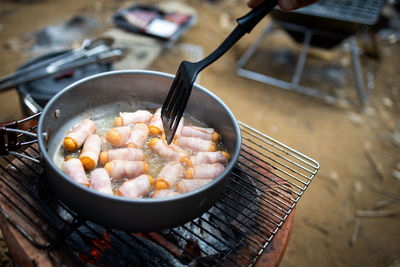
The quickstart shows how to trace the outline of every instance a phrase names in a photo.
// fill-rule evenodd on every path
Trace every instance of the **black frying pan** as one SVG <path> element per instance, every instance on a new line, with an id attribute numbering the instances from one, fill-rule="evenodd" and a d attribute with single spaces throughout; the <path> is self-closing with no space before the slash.
<path id="1" fill-rule="evenodd" d="M 161 107 L 173 80 L 172 75 L 151 71 L 111 71 L 85 78 L 69 86 L 56 95 L 45 107 L 40 117 L 38 125 L 38 141 L 45 169 L 46 178 L 57 197 L 73 210 L 84 218 L 106 226 L 133 232 L 140 231 L 153 231 L 178 226 L 199 216 L 217 202 L 223 192 L 230 173 L 239 155 L 241 144 L 241 136 L 238 124 L 230 109 L 216 96 L 201 86 L 195 84 L 186 110 L 188 114 L 214 128 L 221 134 L 222 140 L 231 158 L 224 172 L 212 182 L 197 190 L 171 198 L 161 199 L 142 199 L 134 200 L 117 196 L 107 196 L 75 182 L 61 171 L 55 163 L 60 146 L 67 131 L 80 121 L 89 117 L 95 120 L 105 114 L 116 114 L 120 111 L 129 110 L 135 110 L 139 105 L 151 108 Z"/>

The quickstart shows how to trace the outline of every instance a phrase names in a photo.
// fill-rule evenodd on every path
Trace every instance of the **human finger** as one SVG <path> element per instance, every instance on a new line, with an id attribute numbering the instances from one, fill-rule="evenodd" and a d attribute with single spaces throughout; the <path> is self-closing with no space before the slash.
<path id="1" fill-rule="evenodd" d="M 249 6 L 247 7 L 253 8 L 257 7 L 263 3 L 264 2 L 266 1 L 264 0 L 249 0 L 247 4 Z"/>
<path id="2" fill-rule="evenodd" d="M 293 10 L 312 4 L 318 1 L 319 0 L 279 0 L 279 2 L 278 3 L 281 9 L 287 11 Z M 249 8 L 254 8 L 259 6 L 266 1 L 269 1 L 267 0 L 249 0 L 247 4 Z"/>

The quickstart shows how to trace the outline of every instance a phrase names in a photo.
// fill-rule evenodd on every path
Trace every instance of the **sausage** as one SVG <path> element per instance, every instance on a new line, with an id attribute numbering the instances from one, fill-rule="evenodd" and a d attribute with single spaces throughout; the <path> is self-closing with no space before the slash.
<path id="1" fill-rule="evenodd" d="M 147 125 L 143 123 L 139 123 L 134 125 L 131 131 L 129 139 L 127 141 L 128 146 L 132 148 L 135 148 L 142 149 L 147 139 L 149 134 L 149 130 Z"/>
<path id="2" fill-rule="evenodd" d="M 96 191 L 107 194 L 112 195 L 113 195 L 112 185 L 111 184 L 111 180 L 107 171 L 103 168 L 98 168 L 91 171 L 90 176 L 90 188 Z"/>
<path id="3" fill-rule="evenodd" d="M 220 142 L 220 135 L 212 128 L 208 128 L 193 126 L 184 126 L 181 131 L 181 136 L 191 137 L 195 137 L 203 139 L 212 141 L 216 143 Z"/>
<path id="4" fill-rule="evenodd" d="M 85 170 L 90 170 L 94 169 L 97 165 L 99 156 L 101 150 L 102 142 L 103 142 L 100 136 L 95 134 L 91 134 L 86 140 L 84 144 L 80 155 L 80 159 Z"/>
<path id="5" fill-rule="evenodd" d="M 177 182 L 177 181 L 183 177 L 184 172 L 184 168 L 182 164 L 180 162 L 176 161 L 172 161 L 172 162 L 167 163 L 161 170 L 157 177 L 156 184 L 156 186 L 155 186 L 157 190 L 165 189 L 173 187 Z"/>
<path id="6" fill-rule="evenodd" d="M 183 179 L 177 184 L 176 188 L 178 193 L 184 193 L 192 191 L 201 187 L 212 181 L 211 179 L 191 179 L 193 180 L 187 179 Z"/>
<path id="7" fill-rule="evenodd" d="M 176 130 L 174 138 L 176 138 L 176 137 L 181 135 L 181 132 L 184 126 L 184 117 L 182 117 L 177 127 L 177 130 Z"/>
<path id="8" fill-rule="evenodd" d="M 161 117 L 161 108 L 158 108 L 150 121 L 149 126 L 149 131 L 152 136 L 156 136 L 160 135 L 163 131 L 163 125 Z"/>
<path id="9" fill-rule="evenodd" d="M 179 193 L 171 189 L 161 189 L 163 190 L 158 190 L 153 193 L 152 198 L 163 198 L 170 197 L 178 195 L 180 195 Z"/>
<path id="10" fill-rule="evenodd" d="M 123 127 L 118 127 L 112 128 L 107 132 L 106 139 L 111 145 L 119 147 L 124 146 L 126 145 L 128 141 L 131 134 L 131 128 L 127 126 L 121 126 Z"/>
<path id="11" fill-rule="evenodd" d="M 182 150 L 178 149 L 178 147 L 176 146 L 170 146 L 164 141 L 158 138 L 154 138 L 150 140 L 149 145 L 149 146 L 152 150 L 154 152 L 161 157 L 170 161 L 178 161 L 182 163 L 183 163 L 187 160 L 186 152 Z"/>
<path id="12" fill-rule="evenodd" d="M 139 161 L 144 161 L 145 159 L 145 155 L 143 150 L 141 149 L 128 148 L 130 147 L 126 148 L 122 148 L 112 149 L 105 151 L 101 152 L 100 155 L 99 160 L 101 165 L 105 165 L 108 162 L 114 160 L 118 160 Z"/>
<path id="13" fill-rule="evenodd" d="M 148 164 L 143 161 L 136 161 L 118 160 L 114 160 L 105 164 L 104 168 L 105 168 L 111 177 L 115 179 L 130 178 L 136 177 L 142 174 L 147 174 L 149 170 Z"/>
<path id="14" fill-rule="evenodd" d="M 195 137 L 189 137 L 181 136 L 177 138 L 176 144 L 183 148 L 187 148 L 193 150 L 191 151 L 200 152 L 211 152 L 216 151 L 216 145 L 211 141 Z"/>
<path id="15" fill-rule="evenodd" d="M 139 110 L 135 112 L 120 112 L 120 116 L 115 119 L 114 122 L 114 126 L 118 127 L 123 126 L 132 126 L 137 123 L 144 123 L 148 124 L 153 116 L 149 111 L 145 110 Z"/>
<path id="16" fill-rule="evenodd" d="M 135 178 L 131 179 L 130 179 L 124 182 L 119 188 L 116 193 L 116 195 L 118 195 L 130 198 L 139 198 L 147 196 L 150 192 L 153 184 L 154 183 L 153 178 L 149 175 L 143 174 Z"/>
<path id="17" fill-rule="evenodd" d="M 76 158 L 71 158 L 63 163 L 63 172 L 70 177 L 70 178 L 79 183 L 86 186 L 89 186 L 89 182 L 87 177 L 83 166 L 80 160 Z"/>
<path id="18" fill-rule="evenodd" d="M 71 152 L 73 151 L 77 151 L 84 143 L 87 137 L 91 134 L 95 134 L 97 130 L 96 124 L 91 120 L 89 119 L 85 119 L 82 121 L 70 131 L 69 131 L 64 139 L 63 145 L 66 150 Z"/>
<path id="19" fill-rule="evenodd" d="M 192 167 L 196 165 L 203 164 L 221 163 L 221 164 L 225 165 L 227 164 L 229 159 L 229 155 L 227 152 L 223 151 L 216 151 L 214 152 L 199 152 L 195 155 L 190 157 L 187 162 L 188 166 Z"/>
<path id="20" fill-rule="evenodd" d="M 204 164 L 196 165 L 193 167 L 188 168 L 185 173 L 185 178 L 188 179 L 213 179 L 217 177 L 224 171 L 225 167 L 225 166 L 219 163 L 216 163 L 212 164 Z"/>

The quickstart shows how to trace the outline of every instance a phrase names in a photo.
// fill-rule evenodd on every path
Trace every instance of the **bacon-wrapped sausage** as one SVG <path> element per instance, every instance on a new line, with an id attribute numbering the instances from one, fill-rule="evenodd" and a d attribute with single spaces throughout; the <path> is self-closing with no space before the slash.
<path id="1" fill-rule="evenodd" d="M 152 198 L 163 198 L 172 197 L 180 194 L 175 191 L 170 189 L 161 189 L 163 190 L 158 190 L 153 193 Z"/>
<path id="2" fill-rule="evenodd" d="M 225 167 L 225 166 L 219 163 L 215 163 L 211 164 L 204 164 L 196 165 L 193 167 L 188 168 L 185 173 L 185 178 L 188 179 L 213 179 L 217 177 L 224 171 Z"/>
<path id="3" fill-rule="evenodd" d="M 128 147 L 126 148 L 122 148 L 112 149 L 105 151 L 101 152 L 99 160 L 101 165 L 105 165 L 108 162 L 114 160 L 118 160 L 139 161 L 144 161 L 145 159 L 145 155 L 143 150 L 141 149 L 137 149 Z"/>
<path id="4" fill-rule="evenodd" d="M 129 147 L 133 148 L 137 148 L 139 149 L 143 148 L 144 145 L 147 139 L 149 134 L 149 130 L 147 125 L 143 123 L 138 123 L 133 126 L 130 136 L 127 142 Z"/>
<path id="5" fill-rule="evenodd" d="M 119 147 L 124 146 L 126 145 L 128 141 L 131 134 L 131 128 L 127 126 L 121 126 L 123 127 L 118 127 L 112 128 L 107 132 L 106 139 L 111 145 Z"/>
<path id="6" fill-rule="evenodd" d="M 139 110 L 135 112 L 120 112 L 120 116 L 115 119 L 114 122 L 114 126 L 118 127 L 123 126 L 132 126 L 137 123 L 144 123 L 148 124 L 153 116 L 149 111 L 145 110 Z"/>
<path id="7" fill-rule="evenodd" d="M 103 168 L 98 168 L 90 172 L 90 188 L 91 188 L 96 191 L 107 194 L 112 195 L 113 195 L 113 192 L 110 178 L 108 172 Z"/>
<path id="8" fill-rule="evenodd" d="M 187 148 L 197 152 L 205 152 L 216 151 L 216 145 L 211 141 L 195 137 L 191 137 L 179 136 L 176 143 L 181 147 L 183 148 Z"/>
<path id="9" fill-rule="evenodd" d="M 182 150 L 178 149 L 178 147 L 176 146 L 170 146 L 164 141 L 158 138 L 153 138 L 149 143 L 149 147 L 157 154 L 161 157 L 170 161 L 178 161 L 183 163 L 185 162 L 187 158 L 186 154 L 187 153 Z"/>
<path id="10" fill-rule="evenodd" d="M 70 178 L 79 183 L 86 186 L 89 186 L 89 182 L 86 175 L 84 168 L 80 160 L 76 158 L 71 158 L 63 163 L 63 172 L 70 177 Z"/>
<path id="11" fill-rule="evenodd" d="M 182 117 L 178 125 L 177 129 L 175 133 L 175 137 L 173 138 L 177 138 L 176 137 L 181 135 L 182 130 L 184 126 L 184 119 L 185 121 L 184 117 Z"/>
<path id="12" fill-rule="evenodd" d="M 92 134 L 96 133 L 97 129 L 96 125 L 93 121 L 89 119 L 84 119 L 86 120 L 81 121 L 78 125 L 68 132 L 65 138 L 63 143 L 64 147 L 67 151 L 75 151 L 79 149 L 83 144 L 87 137 L 91 134 Z"/>
<path id="13" fill-rule="evenodd" d="M 211 179 L 181 179 L 181 181 L 177 184 L 176 188 L 178 193 L 184 193 L 192 191 L 201 187 L 212 181 Z"/>
<path id="14" fill-rule="evenodd" d="M 163 125 L 161 117 L 161 108 L 158 108 L 150 121 L 149 126 L 149 131 L 152 136 L 156 136 L 160 135 L 163 131 Z"/>
<path id="15" fill-rule="evenodd" d="M 181 136 L 192 137 L 202 138 L 203 139 L 212 141 L 216 143 L 218 143 L 220 139 L 220 135 L 212 128 L 208 128 L 193 126 L 184 126 L 181 131 Z"/>
<path id="16" fill-rule="evenodd" d="M 118 195 L 130 198 L 139 198 L 147 196 L 150 192 L 152 186 L 154 182 L 152 177 L 149 175 L 143 174 L 135 178 L 125 181 L 119 188 L 116 193 Z"/>
<path id="17" fill-rule="evenodd" d="M 178 180 L 182 178 L 184 173 L 184 168 L 182 164 L 180 162 L 176 161 L 172 161 L 165 165 L 161 170 L 157 177 L 156 184 L 156 189 L 158 190 L 170 188 L 174 186 L 178 181 Z"/>
<path id="18" fill-rule="evenodd" d="M 148 164 L 143 161 L 136 161 L 118 160 L 114 160 L 105 164 L 104 168 L 105 168 L 111 177 L 115 179 L 130 178 L 136 177 L 142 174 L 144 174 L 148 173 L 149 169 Z"/>
<path id="19" fill-rule="evenodd" d="M 99 156 L 101 150 L 102 142 L 103 142 L 100 136 L 95 134 L 91 134 L 86 140 L 84 144 L 80 155 L 80 159 L 85 170 L 90 170 L 94 169 L 97 165 Z"/>
<path id="20" fill-rule="evenodd" d="M 214 152 L 198 152 L 196 155 L 189 157 L 187 164 L 191 167 L 196 166 L 194 165 L 205 164 L 220 163 L 224 165 L 226 165 L 227 164 L 229 159 L 229 155 L 227 152 L 223 151 L 216 151 Z"/>

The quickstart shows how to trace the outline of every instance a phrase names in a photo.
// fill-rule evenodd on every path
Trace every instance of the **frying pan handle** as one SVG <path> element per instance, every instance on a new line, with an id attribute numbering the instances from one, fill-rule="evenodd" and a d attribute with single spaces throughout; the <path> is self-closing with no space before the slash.
<path id="1" fill-rule="evenodd" d="M 22 124 L 35 119 L 40 116 L 40 112 L 33 115 L 20 120 L 15 120 L 7 122 L 0 123 L 0 155 L 5 155 L 12 154 L 26 158 L 39 163 L 39 160 L 14 152 L 20 149 L 24 146 L 37 142 L 37 134 L 30 131 L 33 127 L 29 130 L 24 130 L 17 128 Z M 25 135 L 34 139 L 28 141 L 19 139 Z"/>
<path id="2" fill-rule="evenodd" d="M 30 94 L 23 94 L 22 96 L 24 105 L 28 108 L 31 114 L 35 114 L 42 111 L 43 109 L 33 98 Z"/>
<path id="3" fill-rule="evenodd" d="M 248 33 L 252 32 L 251 31 L 258 23 L 261 20 L 278 4 L 278 0 L 265 0 L 265 1 L 262 5 L 258 7 L 253 9 L 245 15 L 242 17 L 237 19 L 237 21 L 238 25 Z"/>

